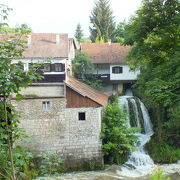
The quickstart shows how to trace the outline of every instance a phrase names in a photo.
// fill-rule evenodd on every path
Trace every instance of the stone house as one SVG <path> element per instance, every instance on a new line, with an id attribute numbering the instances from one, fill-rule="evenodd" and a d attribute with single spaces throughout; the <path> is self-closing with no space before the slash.
<path id="1" fill-rule="evenodd" d="M 20 127 L 26 130 L 26 134 L 30 137 L 20 142 L 20 144 L 37 153 L 47 150 L 58 153 L 65 161 L 69 167 L 75 168 L 85 166 L 91 161 L 98 163 L 100 166 L 103 162 L 102 153 L 102 144 L 100 138 L 102 114 L 102 109 L 107 103 L 108 99 L 108 95 L 95 90 L 87 85 L 79 81 L 72 77 L 68 77 L 65 83 L 38 83 L 32 84 L 29 88 L 21 90 L 25 97 L 22 101 L 18 102 L 14 100 L 12 102 L 21 115 Z M 33 96 L 28 95 L 33 92 Z"/>
<path id="2" fill-rule="evenodd" d="M 107 94 L 117 93 L 122 94 L 123 90 L 129 87 L 137 79 L 137 75 L 141 72 L 138 69 L 134 71 L 132 71 L 125 61 L 125 58 L 127 54 L 131 48 L 130 46 L 122 46 L 118 43 L 82 43 L 81 48 L 81 49 L 89 54 L 92 62 L 94 66 L 94 69 L 92 73 L 95 75 L 104 82 L 103 85 L 103 91 L 109 93 Z"/>
<path id="3" fill-rule="evenodd" d="M 20 127 L 24 129 L 29 137 L 28 139 L 24 139 L 17 143 L 26 147 L 32 151 L 38 153 L 47 150 L 58 153 L 65 161 L 70 166 L 74 168 L 83 166 L 88 164 L 89 161 L 93 161 L 102 164 L 102 146 L 100 138 L 101 124 L 101 116 L 103 107 L 107 104 L 108 99 L 108 95 L 105 94 L 96 90 L 70 76 L 71 74 L 71 62 L 74 57 L 77 50 L 77 46 L 73 40 L 68 38 L 67 34 L 45 34 L 33 33 L 27 37 L 27 42 L 28 48 L 24 53 L 22 59 L 13 59 L 13 64 L 21 60 L 24 64 L 24 70 L 28 71 L 32 64 L 39 62 L 46 64 L 44 73 L 42 71 L 43 79 L 33 84 L 29 87 L 20 91 L 24 95 L 24 99 L 17 103 L 14 98 L 12 102 L 21 115 L 20 123 Z"/>

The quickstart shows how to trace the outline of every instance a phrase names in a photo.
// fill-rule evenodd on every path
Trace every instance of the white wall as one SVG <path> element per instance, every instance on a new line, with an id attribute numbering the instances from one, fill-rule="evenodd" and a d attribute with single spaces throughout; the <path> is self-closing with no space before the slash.
<path id="1" fill-rule="evenodd" d="M 70 46 L 68 55 L 68 59 L 66 67 L 67 68 L 70 70 L 69 73 L 71 76 L 72 74 L 72 62 L 75 57 L 75 48 L 74 43 L 70 41 L 69 44 L 70 42 L 69 46 Z"/>
<path id="2" fill-rule="evenodd" d="M 94 74 L 110 74 L 109 64 L 100 64 L 97 66 L 98 65 L 94 65 L 93 75 Z"/>
<path id="3" fill-rule="evenodd" d="M 64 88 L 64 84 L 59 84 L 55 83 L 57 84 L 49 83 L 50 84 L 45 83 L 47 84 L 36 84 L 32 85 L 27 88 L 23 88 L 20 93 L 26 97 L 26 96 L 29 97 L 33 96 L 42 97 L 60 97 L 65 96 Z"/>
<path id="4" fill-rule="evenodd" d="M 127 65 L 111 65 L 110 68 L 110 80 L 135 80 L 137 79 L 137 75 L 141 72 L 139 70 L 133 71 L 129 69 L 131 68 Z M 123 68 L 123 72 L 119 74 L 116 74 L 112 73 L 112 67 L 116 67 L 117 66 L 121 66 Z"/>

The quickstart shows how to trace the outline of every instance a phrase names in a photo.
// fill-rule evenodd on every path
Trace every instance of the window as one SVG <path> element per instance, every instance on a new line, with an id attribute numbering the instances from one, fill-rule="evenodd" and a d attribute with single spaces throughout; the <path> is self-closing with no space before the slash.
<path id="1" fill-rule="evenodd" d="M 43 101 L 42 104 L 42 109 L 45 110 L 49 110 L 50 108 L 50 102 L 48 101 Z"/>
<path id="2" fill-rule="evenodd" d="M 55 65 L 55 71 L 58 72 L 62 72 L 62 65 L 63 64 L 57 63 Z"/>
<path id="3" fill-rule="evenodd" d="M 117 74 L 123 73 L 123 68 L 120 66 L 115 66 L 117 67 L 112 67 L 112 73 Z"/>
<path id="4" fill-rule="evenodd" d="M 50 72 L 51 70 L 51 65 L 49 64 L 45 64 L 44 68 L 45 70 L 45 72 Z"/>
<path id="5" fill-rule="evenodd" d="M 85 112 L 80 112 L 78 113 L 79 119 L 80 120 L 85 120 L 86 119 Z"/>

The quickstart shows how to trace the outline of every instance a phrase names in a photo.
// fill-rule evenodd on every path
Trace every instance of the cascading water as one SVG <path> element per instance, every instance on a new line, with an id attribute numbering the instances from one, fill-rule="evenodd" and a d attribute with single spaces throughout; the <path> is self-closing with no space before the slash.
<path id="1" fill-rule="evenodd" d="M 119 101 L 121 105 L 123 105 L 126 110 L 127 114 L 127 126 L 130 127 L 137 127 L 141 130 L 134 135 L 137 135 L 139 139 L 140 143 L 135 147 L 136 151 L 132 152 L 129 156 L 128 161 L 123 165 L 121 169 L 122 171 L 122 175 L 129 176 L 139 176 L 144 175 L 150 173 L 153 169 L 154 163 L 153 161 L 145 150 L 144 146 L 150 139 L 153 134 L 152 126 L 150 120 L 148 112 L 146 108 L 139 98 L 133 96 L 131 91 L 129 89 L 124 96 L 120 96 Z"/>

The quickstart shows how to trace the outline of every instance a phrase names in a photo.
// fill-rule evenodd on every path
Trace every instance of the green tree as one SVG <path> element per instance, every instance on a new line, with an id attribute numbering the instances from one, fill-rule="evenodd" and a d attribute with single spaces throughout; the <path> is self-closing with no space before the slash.
<path id="1" fill-rule="evenodd" d="M 113 13 L 110 7 L 110 3 L 109 0 L 97 0 L 96 2 L 95 0 L 95 5 L 91 13 L 90 18 L 90 22 L 92 25 L 92 27 L 90 27 L 90 38 L 92 42 L 100 41 L 101 43 L 102 41 L 106 42 L 110 39 L 112 39 L 114 30 L 115 30 L 115 25 Z"/>
<path id="2" fill-rule="evenodd" d="M 23 33 L 21 34 L 31 33 L 32 31 L 32 29 L 31 28 L 27 26 L 27 24 L 16 25 L 16 27 L 14 28 L 12 28 L 5 24 L 6 25 L 2 25 L 0 29 L 0 33 Z"/>
<path id="3" fill-rule="evenodd" d="M 31 31 L 33 30 L 29 27 L 28 26 L 28 25 L 24 23 L 24 24 L 19 25 L 18 23 L 14 29 L 15 32 L 17 33 L 17 32 L 25 34 L 33 32 Z"/>
<path id="4" fill-rule="evenodd" d="M 113 37 L 112 42 L 119 43 L 123 44 L 124 43 L 124 39 L 125 27 L 126 24 L 124 20 L 123 22 L 120 22 L 118 23 L 116 28 L 113 34 Z"/>
<path id="5" fill-rule="evenodd" d="M 76 78 L 83 80 L 85 80 L 85 75 L 92 70 L 93 66 L 90 60 L 90 59 L 89 55 L 85 52 L 81 51 L 79 51 L 75 57 L 75 58 L 72 62 L 73 66 L 72 69 L 74 74 Z"/>
<path id="6" fill-rule="evenodd" d="M 125 162 L 129 153 L 130 152 L 134 150 L 134 148 L 133 148 L 138 141 L 137 142 L 138 137 L 133 134 L 137 132 L 137 128 L 128 128 L 127 125 L 127 119 L 126 117 L 127 115 L 123 108 L 119 105 L 117 97 L 112 97 L 111 100 L 113 99 L 113 102 L 107 105 L 105 109 L 103 121 L 102 126 L 102 130 L 101 137 L 103 141 L 103 150 L 104 154 L 105 162 L 112 164 L 113 163 L 121 164 Z"/>
<path id="7" fill-rule="evenodd" d="M 0 29 L 0 33 L 15 33 L 15 30 L 14 29 L 9 27 L 10 26 L 4 25 L 2 25 Z"/>
<path id="8" fill-rule="evenodd" d="M 79 22 L 76 28 L 75 35 L 75 37 L 79 43 L 80 43 L 83 37 L 83 31 L 82 31 L 80 23 Z"/>
<path id="9" fill-rule="evenodd" d="M 12 59 L 16 59 L 21 58 L 26 46 L 25 45 L 25 41 L 20 39 L 23 34 L 16 34 L 12 36 L 5 39 L 0 39 L 0 98 L 0 115 L 1 113 L 0 120 L 0 151 L 6 152 L 6 158 L 7 168 L 10 164 L 10 176 L 4 167 L 0 167 L 5 170 L 6 176 L 1 173 L 0 175 L 6 178 L 6 179 L 10 179 L 15 180 L 16 178 L 16 170 L 14 166 L 13 153 L 13 143 L 21 136 L 21 131 L 18 127 L 18 122 L 19 124 L 18 117 L 19 117 L 14 107 L 11 103 L 11 98 L 13 94 L 17 98 L 21 97 L 20 92 L 21 88 L 26 87 L 31 83 L 38 78 L 37 73 L 33 69 L 27 72 L 23 71 L 22 67 L 24 63 L 20 62 L 17 64 L 13 64 Z M 7 20 L 8 11 L 11 10 L 6 6 L 0 4 L 0 9 L 2 18 L 0 19 Z M 1 26 L 5 24 L 4 22 L 1 22 Z"/>
<path id="10" fill-rule="evenodd" d="M 170 106 L 178 106 L 180 100 L 179 96 L 180 82 L 180 71 L 179 60 L 180 54 L 179 52 L 180 38 L 179 34 L 180 30 L 179 21 L 180 23 L 180 4 L 178 0 L 144 0 L 141 7 L 137 12 L 135 16 L 131 19 L 129 23 L 125 28 L 125 44 L 132 45 L 133 46 L 128 56 L 129 61 L 132 67 L 141 67 L 141 74 L 138 79 L 136 86 L 138 90 L 146 99 L 149 104 L 154 110 L 156 114 L 156 121 L 158 137 L 159 141 L 161 141 L 163 132 L 164 121 L 168 121 L 173 118 L 172 113 L 170 113 Z"/>

